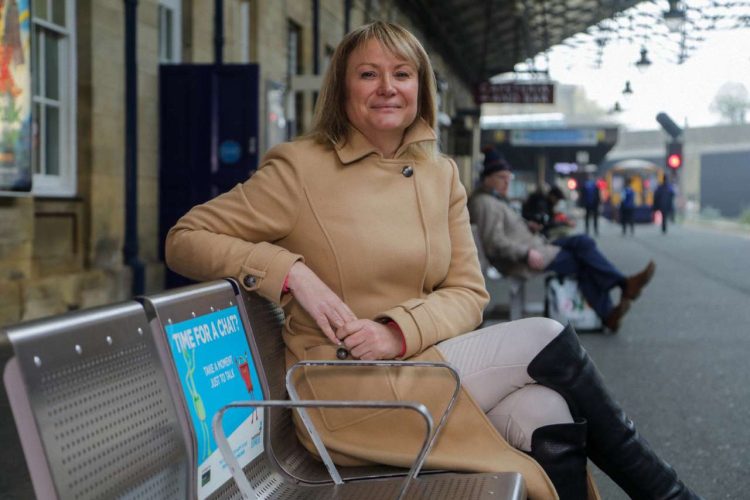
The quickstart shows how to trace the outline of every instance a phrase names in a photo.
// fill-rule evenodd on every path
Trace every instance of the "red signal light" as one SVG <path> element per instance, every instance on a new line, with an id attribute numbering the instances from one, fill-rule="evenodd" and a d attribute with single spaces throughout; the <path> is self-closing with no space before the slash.
<path id="1" fill-rule="evenodd" d="M 575 191 L 577 187 L 577 183 L 576 179 L 572 178 L 569 178 L 567 181 L 567 186 L 570 191 Z"/>
<path id="2" fill-rule="evenodd" d="M 669 168 L 673 170 L 677 170 L 681 167 L 683 162 L 682 149 L 682 142 L 673 141 L 667 144 L 666 159 L 666 163 Z"/>
<path id="3" fill-rule="evenodd" d="M 667 163 L 670 168 L 675 169 L 676 169 L 680 167 L 682 163 L 682 159 L 680 155 L 678 154 L 672 154 L 668 156 Z"/>

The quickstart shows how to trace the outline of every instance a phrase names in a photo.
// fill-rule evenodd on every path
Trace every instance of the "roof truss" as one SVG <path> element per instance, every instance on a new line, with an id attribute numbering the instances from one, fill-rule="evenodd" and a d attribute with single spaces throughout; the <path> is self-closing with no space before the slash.
<path id="1" fill-rule="evenodd" d="M 399 5 L 470 86 L 501 73 L 512 71 L 515 65 L 536 55 L 601 21 L 636 4 L 642 0 L 396 0 Z"/>

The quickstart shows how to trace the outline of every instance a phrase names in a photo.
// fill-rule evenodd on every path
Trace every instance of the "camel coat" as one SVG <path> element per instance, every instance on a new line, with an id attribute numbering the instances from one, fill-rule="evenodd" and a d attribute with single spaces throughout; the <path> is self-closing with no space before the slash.
<path id="1" fill-rule="evenodd" d="M 466 195 L 453 160 L 441 156 L 432 161 L 407 158 L 404 151 L 410 143 L 436 140 L 433 130 L 420 120 L 411 127 L 394 159 L 384 159 L 357 130 L 342 144 L 331 147 L 304 140 L 282 144 L 268 151 L 259 169 L 248 181 L 209 202 L 191 209 L 171 230 L 166 241 L 166 262 L 176 272 L 202 281 L 232 275 L 246 288 L 284 306 L 286 317 L 284 332 L 288 366 L 299 360 L 336 359 L 336 348 L 319 330 L 310 316 L 287 294 L 282 297 L 282 284 L 292 264 L 301 259 L 361 318 L 394 320 L 405 334 L 406 359 L 441 361 L 435 343 L 472 330 L 481 322 L 483 308 L 488 300 L 469 224 Z M 518 471 L 523 474 L 531 499 L 557 499 L 553 486 L 539 464 L 505 442 L 470 396 L 462 389 L 458 402 L 427 461 L 427 467 L 467 471 Z M 372 462 L 405 466 L 411 465 L 424 436 L 424 423 L 418 415 L 400 410 L 326 410 L 309 412 L 336 462 L 345 466 Z M 452 392 L 453 379 L 441 370 L 413 369 L 363 370 L 320 368 L 303 372 L 298 387 L 302 398 L 411 400 L 425 403 L 437 421 Z M 299 433 L 304 445 L 315 452 L 305 433 Z"/>

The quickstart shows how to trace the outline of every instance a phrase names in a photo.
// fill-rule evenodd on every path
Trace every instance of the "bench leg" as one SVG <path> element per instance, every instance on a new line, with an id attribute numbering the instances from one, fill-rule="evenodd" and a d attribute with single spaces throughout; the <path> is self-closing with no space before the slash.
<path id="1" fill-rule="evenodd" d="M 510 320 L 515 320 L 520 319 L 524 316 L 525 302 L 525 281 L 521 280 L 513 280 L 510 284 Z"/>

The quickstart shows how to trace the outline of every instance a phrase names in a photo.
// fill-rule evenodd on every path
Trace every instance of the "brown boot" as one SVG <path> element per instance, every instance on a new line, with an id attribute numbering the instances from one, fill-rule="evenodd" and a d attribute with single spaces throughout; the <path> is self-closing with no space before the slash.
<path id="1" fill-rule="evenodd" d="M 649 282 L 653 276 L 656 267 L 654 261 L 649 261 L 646 267 L 640 272 L 627 278 L 626 278 L 624 287 L 623 288 L 623 297 L 632 300 L 637 299 L 640 295 L 641 291 Z"/>
<path id="2" fill-rule="evenodd" d="M 614 308 L 603 322 L 606 327 L 613 332 L 618 332 L 620 325 L 620 321 L 629 310 L 631 305 L 631 301 L 627 298 L 623 298 L 618 305 Z"/>

